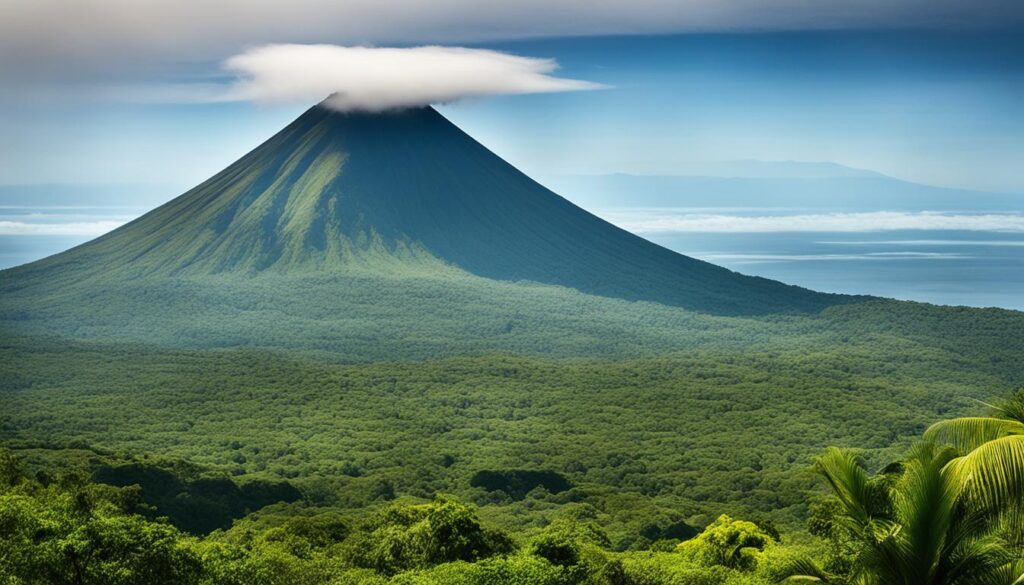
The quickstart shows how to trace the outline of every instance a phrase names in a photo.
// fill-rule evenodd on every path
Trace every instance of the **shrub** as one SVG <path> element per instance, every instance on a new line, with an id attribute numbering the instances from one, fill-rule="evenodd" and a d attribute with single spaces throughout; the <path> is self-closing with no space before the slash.
<path id="1" fill-rule="evenodd" d="M 752 522 L 735 520 L 726 515 L 721 515 L 717 520 L 706 528 L 703 532 L 693 539 L 680 543 L 676 550 L 688 558 L 707 566 L 722 566 L 732 568 L 750 569 L 757 563 L 752 551 L 760 551 L 774 539 Z"/>
<path id="2" fill-rule="evenodd" d="M 345 545 L 347 558 L 356 566 L 374 569 L 385 574 L 394 574 L 406 570 L 423 568 L 454 561 L 470 561 L 510 551 L 513 545 L 506 534 L 482 527 L 473 509 L 449 497 L 437 497 L 430 503 L 414 505 L 394 504 L 370 518 L 363 527 L 349 538 Z"/>

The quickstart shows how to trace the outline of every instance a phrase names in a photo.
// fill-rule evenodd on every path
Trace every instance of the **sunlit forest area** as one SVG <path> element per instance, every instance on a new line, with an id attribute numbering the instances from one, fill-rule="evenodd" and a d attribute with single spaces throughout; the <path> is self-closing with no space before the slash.
<path id="1" fill-rule="evenodd" d="M 317 505 L 285 481 L 253 480 L 242 482 L 179 462 L 131 459 L 84 448 L 0 451 L 0 571 L 5 583 L 49 583 L 428 584 L 753 584 L 782 582 L 983 584 L 1017 582 L 1024 570 L 1020 497 L 1024 467 L 1024 393 L 991 404 L 986 415 L 944 420 L 932 425 L 913 445 L 883 465 L 867 468 L 855 449 L 832 448 L 815 457 L 811 466 L 819 487 L 809 490 L 803 526 L 784 530 L 763 516 L 756 520 L 721 514 L 698 530 L 672 515 L 641 517 L 627 546 L 615 541 L 607 529 L 608 503 L 590 502 L 586 494 L 555 474 L 496 472 L 473 478 L 479 487 L 525 503 L 520 513 L 532 517 L 530 525 L 511 530 L 482 512 L 488 507 L 438 493 L 428 498 L 396 497 L 393 487 L 381 482 L 371 496 L 377 503 L 360 508 Z M 208 521 L 250 511 L 259 508 L 227 526 L 212 528 Z M 545 513 L 544 504 L 561 501 L 556 511 Z"/>
<path id="2" fill-rule="evenodd" d="M 611 584 L 772 583 L 791 578 L 840 583 L 1013 583 L 1023 568 L 1019 516 L 1024 426 L 1024 394 L 1014 394 L 1015 346 L 993 346 L 1005 323 L 977 321 L 959 336 L 918 335 L 932 309 L 923 305 L 916 319 L 890 319 L 888 334 L 815 348 L 795 336 L 763 349 L 718 348 L 640 357 L 547 358 L 498 352 L 421 361 L 336 363 L 313 352 L 278 352 L 251 348 L 191 350 L 40 336 L 8 338 L 0 351 L 5 409 L 0 415 L 3 444 L 3 495 L 0 504 L 0 572 L 7 583 L 196 583 L 283 584 L 326 583 L 606 583 Z M 843 324 L 850 331 L 869 326 L 863 317 Z"/>

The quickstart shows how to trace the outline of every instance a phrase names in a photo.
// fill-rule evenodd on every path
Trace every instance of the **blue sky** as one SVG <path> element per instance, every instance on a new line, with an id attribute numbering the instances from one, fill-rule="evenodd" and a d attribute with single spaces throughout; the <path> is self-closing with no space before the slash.
<path id="1" fill-rule="evenodd" d="M 480 43 L 471 45 L 532 57 L 555 58 L 561 66 L 557 75 L 607 84 L 606 90 L 494 97 L 441 106 L 445 114 L 476 138 L 532 175 L 611 173 L 674 174 L 686 163 L 741 159 L 831 161 L 925 183 L 977 189 L 1024 192 L 1024 117 L 1018 112 L 1024 100 L 1024 40 L 1016 29 L 998 30 L 792 31 L 552 38 Z M 139 183 L 171 195 L 206 178 L 282 127 L 308 104 L 269 105 L 245 103 L 142 104 L 110 94 L 75 98 L 76 87 L 55 85 L 46 96 L 6 102 L 0 120 L 6 138 L 0 144 L 0 184 L 81 183 Z M 133 84 L 216 80 L 221 74 L 216 60 L 195 60 L 143 71 Z"/>
<path id="2" fill-rule="evenodd" d="M 679 161 L 742 159 L 832 161 L 928 183 L 984 189 L 1024 190 L 1024 177 L 1018 168 L 1024 157 L 1024 117 L 1019 114 L 1024 98 L 1024 38 L 1014 33 L 819 32 L 751 35 L 688 35 L 663 37 L 556 40 L 502 46 L 521 53 L 556 55 L 568 76 L 605 82 L 614 88 L 607 91 L 508 98 L 479 108 L 452 108 L 451 117 L 491 142 L 523 166 L 547 172 L 626 172 L 670 174 Z M 514 130 L 527 123 L 532 136 Z M 516 120 L 506 126 L 496 120 Z"/>

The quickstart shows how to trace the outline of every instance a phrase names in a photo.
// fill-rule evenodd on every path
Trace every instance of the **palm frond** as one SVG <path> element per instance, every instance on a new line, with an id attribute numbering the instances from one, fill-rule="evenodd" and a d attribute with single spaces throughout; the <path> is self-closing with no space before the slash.
<path id="1" fill-rule="evenodd" d="M 995 517 L 992 523 L 994 530 L 1002 536 L 1010 545 L 1022 550 L 1024 550 L 1024 498 L 1002 510 L 995 511 Z"/>
<path id="2" fill-rule="evenodd" d="M 926 443 L 917 447 L 905 463 L 903 475 L 893 492 L 893 499 L 896 517 L 903 529 L 900 534 L 901 546 L 909 573 L 919 575 L 922 579 L 931 574 L 940 562 L 945 540 L 956 522 L 954 513 L 960 490 L 942 470 L 951 457 L 947 450 Z"/>
<path id="3" fill-rule="evenodd" d="M 856 530 L 861 531 L 870 529 L 873 516 L 870 478 L 867 472 L 851 452 L 832 447 L 815 460 L 815 469 L 826 481 L 842 505 L 845 517 L 852 521 Z"/>
<path id="4" fill-rule="evenodd" d="M 899 583 L 906 583 L 912 561 L 908 556 L 908 551 L 898 533 L 894 533 L 884 539 L 866 542 L 867 546 L 857 554 L 850 577 L 850 582 L 866 585 L 877 585 Z"/>
<path id="5" fill-rule="evenodd" d="M 781 571 L 782 575 L 779 581 L 784 583 L 807 582 L 827 583 L 831 582 L 832 576 L 819 567 L 816 563 L 808 558 L 801 558 L 791 559 L 785 568 Z"/>
<path id="6" fill-rule="evenodd" d="M 1022 388 L 1008 398 L 999 401 L 994 405 L 992 405 L 993 410 L 1000 416 L 1004 418 L 1024 423 L 1024 388 Z"/>
<path id="7" fill-rule="evenodd" d="M 987 442 L 969 453 L 950 462 L 946 468 L 946 472 L 952 479 L 960 484 L 969 503 L 990 510 L 1004 510 L 1011 506 L 1018 505 L 1024 497 L 1024 435 L 1011 435 Z"/>
<path id="8" fill-rule="evenodd" d="M 963 417 L 937 422 L 927 429 L 924 435 L 924 440 L 946 445 L 950 445 L 962 453 L 967 453 L 989 442 L 1011 435 L 1024 435 L 1024 423 L 1015 420 L 987 417 Z"/>
<path id="9" fill-rule="evenodd" d="M 1006 565 L 1012 558 L 1008 549 L 997 539 L 990 537 L 964 539 L 954 548 L 945 552 L 936 575 L 942 582 L 955 583 L 969 583 L 981 585 L 1011 585 L 1016 577 L 1007 580 Z"/>

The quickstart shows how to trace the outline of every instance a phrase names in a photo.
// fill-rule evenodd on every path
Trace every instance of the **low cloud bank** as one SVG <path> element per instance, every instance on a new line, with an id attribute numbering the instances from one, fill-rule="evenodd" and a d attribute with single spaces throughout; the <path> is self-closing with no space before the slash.
<path id="1" fill-rule="evenodd" d="M 407 48 L 377 48 L 328 45 L 275 44 L 254 48 L 228 59 L 224 67 L 239 76 L 239 80 L 213 101 L 314 102 L 330 95 L 325 104 L 340 111 L 378 111 L 452 102 L 468 98 L 515 94 L 544 93 L 601 89 L 602 85 L 586 81 L 556 77 L 552 74 L 559 67 L 555 60 L 524 57 L 490 50 L 435 46 Z"/>
<path id="2" fill-rule="evenodd" d="M 41 223 L 18 221 L 0 220 L 0 236 L 98 236 L 113 230 L 125 224 L 128 220 L 102 220 L 82 222 Z"/>
<path id="3" fill-rule="evenodd" d="M 949 230 L 1007 232 L 1024 232 L 1024 214 L 950 214 L 930 212 L 876 212 L 751 216 L 691 213 L 680 213 L 669 210 L 642 210 L 644 211 L 602 213 L 602 217 L 629 231 L 644 233 L 663 232 L 715 232 L 724 233 L 755 232 L 863 232 L 909 230 Z"/>
<path id="4" fill-rule="evenodd" d="M 851 261 L 936 260 L 961 260 L 975 258 L 970 255 L 958 253 L 887 252 L 889 253 L 834 254 L 698 254 L 701 259 L 711 262 L 736 265 L 741 264 L 756 264 L 790 262 L 822 262 Z"/>

